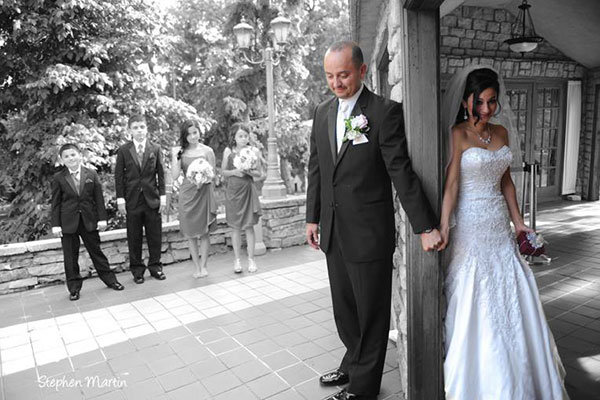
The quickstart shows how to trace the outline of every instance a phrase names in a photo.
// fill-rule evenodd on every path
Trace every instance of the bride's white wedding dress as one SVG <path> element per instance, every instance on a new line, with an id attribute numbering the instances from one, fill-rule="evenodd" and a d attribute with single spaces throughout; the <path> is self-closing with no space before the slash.
<path id="1" fill-rule="evenodd" d="M 510 148 L 505 146 L 495 151 L 475 147 L 467 149 L 462 155 L 459 195 L 455 211 L 456 225 L 450 233 L 449 260 L 445 289 L 448 305 L 445 323 L 445 350 L 444 373 L 446 398 L 453 400 L 558 400 L 568 399 L 563 383 L 564 370 L 540 303 L 537 286 L 532 272 L 519 254 L 510 224 L 507 206 L 500 187 L 501 178 L 512 160 Z"/>

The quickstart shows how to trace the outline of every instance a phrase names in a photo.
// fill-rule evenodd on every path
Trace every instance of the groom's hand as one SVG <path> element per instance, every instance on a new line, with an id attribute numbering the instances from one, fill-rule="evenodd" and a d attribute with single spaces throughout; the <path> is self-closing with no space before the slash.
<path id="1" fill-rule="evenodd" d="M 437 228 L 428 233 L 420 233 L 422 247 L 424 251 L 438 250 L 439 251 L 442 244 L 442 239 L 440 233 Z"/>
<path id="2" fill-rule="evenodd" d="M 316 250 L 319 250 L 319 243 L 318 224 L 312 223 L 307 223 L 306 228 L 306 238 L 309 245 Z"/>

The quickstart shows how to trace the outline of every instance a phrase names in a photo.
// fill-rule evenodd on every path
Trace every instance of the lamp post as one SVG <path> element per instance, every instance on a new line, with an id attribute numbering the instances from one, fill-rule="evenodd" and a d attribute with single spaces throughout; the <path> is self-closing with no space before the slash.
<path id="1" fill-rule="evenodd" d="M 266 199 L 272 199 L 285 197 L 287 193 L 286 188 L 281 177 L 278 151 L 277 140 L 274 129 L 274 96 L 273 67 L 279 65 L 279 57 L 274 50 L 278 45 L 283 45 L 287 42 L 287 38 L 291 22 L 280 13 L 276 18 L 272 20 L 270 25 L 273 31 L 273 47 L 268 46 L 262 50 L 262 58 L 259 60 L 254 60 L 248 57 L 244 51 L 250 48 L 254 28 L 246 22 L 244 18 L 233 28 L 237 43 L 239 48 L 243 50 L 243 55 L 246 61 L 252 64 L 265 66 L 267 91 L 268 126 L 267 165 L 267 176 L 262 189 L 262 196 Z"/>

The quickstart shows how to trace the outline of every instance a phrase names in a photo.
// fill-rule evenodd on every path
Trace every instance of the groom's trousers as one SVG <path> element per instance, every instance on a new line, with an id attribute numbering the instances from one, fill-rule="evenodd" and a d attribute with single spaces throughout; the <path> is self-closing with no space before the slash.
<path id="1" fill-rule="evenodd" d="M 348 389 L 350 393 L 374 399 L 379 394 L 388 340 L 390 320 L 391 288 L 393 265 L 391 254 L 383 259 L 367 262 L 350 262 L 345 259 L 339 242 L 340 238 L 333 226 L 329 249 L 326 255 L 332 298 L 334 317 L 339 336 L 347 349 L 339 368 L 350 376 Z"/>

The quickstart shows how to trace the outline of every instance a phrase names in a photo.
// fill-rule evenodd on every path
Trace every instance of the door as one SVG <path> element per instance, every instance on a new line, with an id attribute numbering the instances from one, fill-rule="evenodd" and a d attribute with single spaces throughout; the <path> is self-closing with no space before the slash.
<path id="1" fill-rule="evenodd" d="M 535 162 L 539 164 L 536 180 L 538 189 L 537 193 L 538 201 L 550 201 L 560 198 L 560 191 L 562 167 L 562 148 L 564 140 L 564 126 L 565 82 L 513 82 L 507 83 L 507 97 L 517 119 L 517 128 L 520 137 L 523 160 L 528 163 Z"/>

